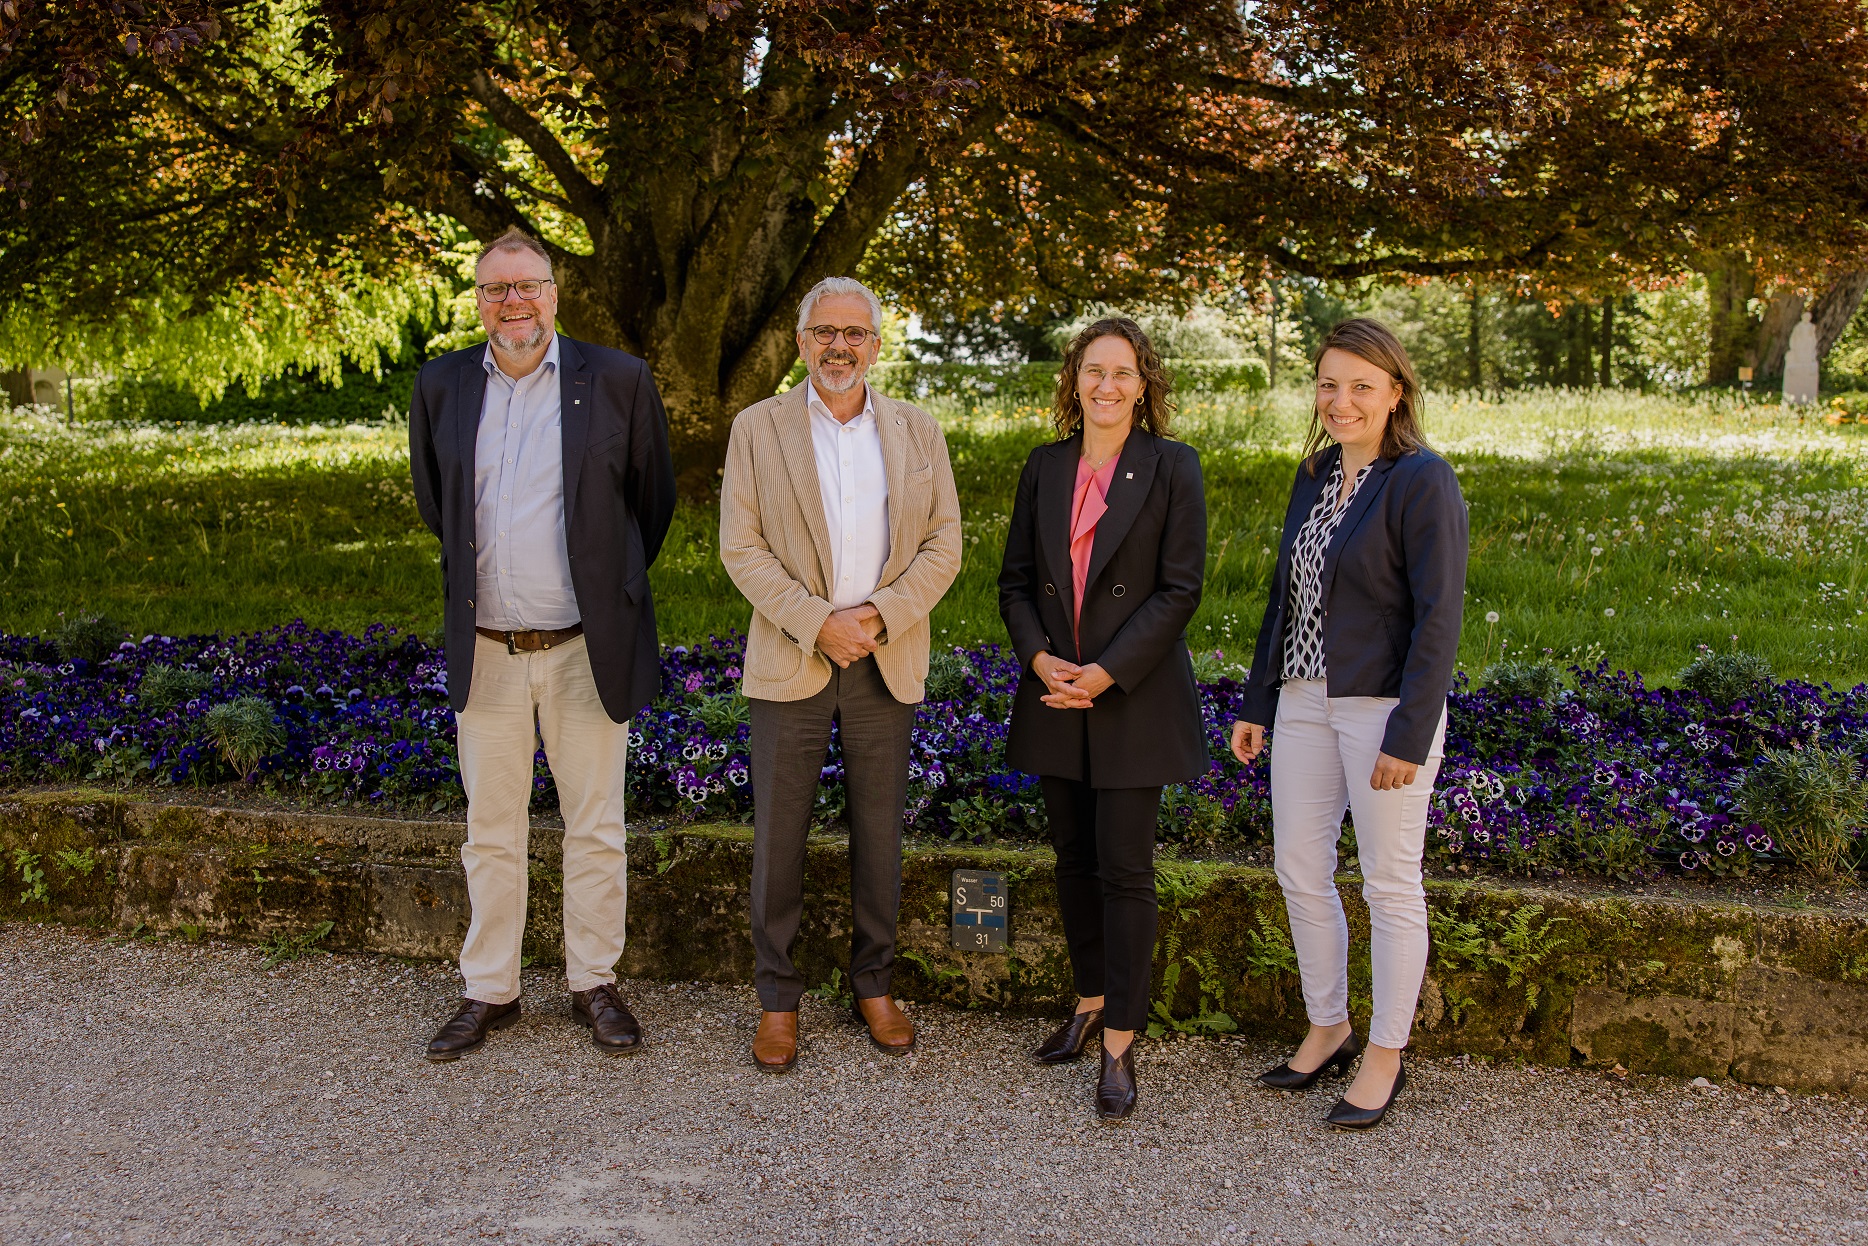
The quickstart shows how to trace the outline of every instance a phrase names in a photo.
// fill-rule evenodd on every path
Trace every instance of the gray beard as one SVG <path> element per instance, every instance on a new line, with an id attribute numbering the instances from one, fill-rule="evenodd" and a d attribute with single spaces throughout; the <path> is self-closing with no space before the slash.
<path id="1" fill-rule="evenodd" d="M 811 370 L 811 378 L 816 387 L 821 391 L 840 395 L 851 391 L 863 383 L 866 370 L 856 366 L 852 372 L 849 380 L 841 383 L 829 381 L 819 371 L 827 360 L 820 358 L 817 366 Z M 849 361 L 853 366 L 859 364 L 859 360 L 850 357 Z M 844 362 L 841 358 L 835 362 Z"/>
<path id="2" fill-rule="evenodd" d="M 490 334 L 490 339 L 496 351 L 512 354 L 522 354 L 537 348 L 545 342 L 549 331 L 541 323 L 535 320 L 532 333 L 522 338 L 496 331 Z"/>

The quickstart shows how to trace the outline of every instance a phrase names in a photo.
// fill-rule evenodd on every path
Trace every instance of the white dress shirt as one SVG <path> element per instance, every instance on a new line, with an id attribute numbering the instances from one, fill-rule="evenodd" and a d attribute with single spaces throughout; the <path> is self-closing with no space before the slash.
<path id="1" fill-rule="evenodd" d="M 865 383 L 864 410 L 847 423 L 839 423 L 807 378 L 807 402 L 822 502 L 833 558 L 830 603 L 839 610 L 862 605 L 876 589 L 889 552 L 888 491 L 883 453 L 872 397 Z"/>
<path id="2" fill-rule="evenodd" d="M 563 629 L 582 620 L 570 575 L 566 534 L 558 340 L 554 332 L 543 363 L 526 377 L 515 380 L 500 369 L 489 343 L 482 362 L 488 377 L 475 443 L 474 486 L 476 545 L 476 625 L 503 631 Z"/>

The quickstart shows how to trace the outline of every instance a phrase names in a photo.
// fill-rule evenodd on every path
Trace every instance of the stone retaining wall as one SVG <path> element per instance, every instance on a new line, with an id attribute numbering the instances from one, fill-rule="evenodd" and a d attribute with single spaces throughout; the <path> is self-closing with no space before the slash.
<path id="1" fill-rule="evenodd" d="M 1435 945 L 1413 1037 L 1419 1050 L 1553 1063 L 1592 1062 L 1676 1076 L 1703 1076 L 1868 1096 L 1868 921 L 1828 913 L 1564 894 L 1486 884 L 1429 882 Z M 468 924 L 459 824 L 157 805 L 107 792 L 0 797 L 0 917 L 259 940 L 301 936 L 331 922 L 321 947 L 451 959 Z M 1073 998 L 1046 851 L 919 847 L 905 857 L 898 995 L 1025 1013 L 1057 1013 Z M 1235 1025 L 1245 1033 L 1286 1039 L 1301 1034 L 1303 1013 L 1281 896 L 1268 870 L 1165 859 L 1157 866 L 1163 906 L 1156 975 L 1161 1021 L 1197 1032 Z M 749 981 L 753 962 L 746 927 L 751 832 L 741 827 L 697 827 L 637 837 L 631 848 L 628 975 L 683 980 Z M 847 860 L 841 839 L 812 839 L 799 961 L 811 981 L 827 981 L 847 963 Z M 958 867 L 1001 869 L 1012 875 L 1012 947 L 1009 955 L 964 954 L 948 947 L 948 877 Z M 533 848 L 527 953 L 540 962 L 560 961 L 561 885 L 555 836 L 539 834 Z M 1368 1016 L 1367 915 L 1352 880 L 1344 880 L 1352 941 L 1351 992 L 1359 1028 Z"/>

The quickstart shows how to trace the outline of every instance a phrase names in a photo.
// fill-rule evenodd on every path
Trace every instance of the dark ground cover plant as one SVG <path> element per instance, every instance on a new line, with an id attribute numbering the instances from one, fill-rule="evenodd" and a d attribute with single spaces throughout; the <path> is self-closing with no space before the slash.
<path id="1" fill-rule="evenodd" d="M 1474 688 L 1462 676 L 1451 700 L 1445 756 L 1430 818 L 1429 852 L 1441 860 L 1531 873 L 1576 868 L 1623 879 L 1681 871 L 1733 876 L 1789 864 L 1861 861 L 1864 840 L 1854 817 L 1835 823 L 1820 860 L 1798 850 L 1771 815 L 1742 813 L 1800 757 L 1853 775 L 1868 744 L 1868 684 L 1847 690 L 1794 681 L 1750 685 L 1752 694 L 1727 703 L 1690 688 L 1650 688 L 1638 677 L 1601 666 L 1569 669 L 1567 685 L 1517 677 Z M 241 781 L 280 798 L 406 810 L 457 809 L 462 798 L 440 650 L 385 627 L 357 634 L 313 629 L 300 622 L 249 635 L 127 639 L 102 659 L 67 659 L 47 640 L 0 635 L 0 786 L 79 781 L 207 786 Z M 973 842 L 1041 842 L 1046 831 L 1036 781 L 1002 765 L 1017 660 L 994 645 L 937 652 L 913 739 L 909 816 L 915 835 Z M 663 695 L 632 723 L 628 802 L 634 814 L 672 821 L 739 820 L 750 816 L 747 705 L 738 691 L 742 639 L 733 637 L 665 650 Z M 1269 839 L 1268 765 L 1237 766 L 1223 747 L 1239 685 L 1215 655 L 1203 655 L 1201 689 L 1214 762 L 1208 775 L 1166 793 L 1161 840 L 1195 851 L 1240 852 Z M 826 825 L 842 816 L 841 760 L 833 745 L 817 810 Z M 555 802 L 542 751 L 534 786 L 541 806 Z"/>

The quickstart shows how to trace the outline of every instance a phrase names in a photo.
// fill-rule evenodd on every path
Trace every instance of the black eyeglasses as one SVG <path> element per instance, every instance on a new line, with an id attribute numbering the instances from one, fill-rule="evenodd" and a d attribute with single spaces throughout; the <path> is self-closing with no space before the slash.
<path id="1" fill-rule="evenodd" d="M 860 326 L 851 326 L 840 328 L 828 325 L 810 326 L 804 331 L 811 334 L 820 345 L 831 345 L 840 335 L 845 343 L 852 347 L 860 347 L 872 338 L 880 337 L 876 331 Z"/>
<path id="2" fill-rule="evenodd" d="M 488 302 L 504 302 L 509 291 L 516 290 L 521 298 L 527 300 L 535 300 L 541 296 L 544 286 L 552 283 L 550 279 L 541 280 L 524 280 L 513 282 L 493 282 L 477 285 L 480 296 Z"/>

